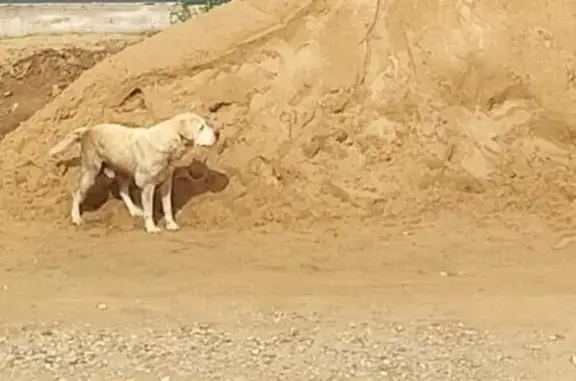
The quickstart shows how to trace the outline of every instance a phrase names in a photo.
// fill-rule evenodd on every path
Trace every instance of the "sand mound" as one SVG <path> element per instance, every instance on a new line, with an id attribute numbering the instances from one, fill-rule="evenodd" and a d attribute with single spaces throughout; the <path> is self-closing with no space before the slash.
<path id="1" fill-rule="evenodd" d="M 192 107 L 206 113 L 222 130 L 225 137 L 211 161 L 212 168 L 230 179 L 225 189 L 193 181 L 187 192 L 198 197 L 182 209 L 180 220 L 195 225 L 235 225 L 357 215 L 416 216 L 424 212 L 471 204 L 476 212 L 509 208 L 568 216 L 568 207 L 575 193 L 572 159 L 575 115 L 571 107 L 576 96 L 574 62 L 576 42 L 572 37 L 576 5 L 568 2 L 533 5 L 521 0 L 472 2 L 373 1 L 289 0 L 278 3 L 260 0 L 236 0 L 188 23 L 176 26 L 127 49 L 87 71 L 63 93 L 2 141 L 2 207 L 15 217 L 68 219 L 69 192 L 76 186 L 77 169 L 61 175 L 46 156 L 48 148 L 74 127 L 99 122 L 151 123 Z M 97 219 L 130 219 L 117 201 L 106 206 Z"/>
<path id="2" fill-rule="evenodd" d="M 0 127 L 0 140 L 7 134 L 17 128 L 20 123 L 30 118 L 34 113 L 40 109 L 64 88 L 74 81 L 84 71 L 92 67 L 109 54 L 118 52 L 123 47 L 119 46 L 112 49 L 93 50 L 73 47 L 60 49 L 46 48 L 21 57 L 14 62 L 0 67 L 0 116 L 3 123 Z"/>

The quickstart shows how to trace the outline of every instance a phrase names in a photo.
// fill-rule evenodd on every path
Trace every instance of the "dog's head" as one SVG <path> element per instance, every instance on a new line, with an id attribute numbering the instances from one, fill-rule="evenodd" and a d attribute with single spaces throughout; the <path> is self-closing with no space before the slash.
<path id="1" fill-rule="evenodd" d="M 185 140 L 191 142 L 195 145 L 199 146 L 208 147 L 212 146 L 218 141 L 218 133 L 204 118 L 192 112 L 185 112 L 174 117 L 179 135 Z"/>

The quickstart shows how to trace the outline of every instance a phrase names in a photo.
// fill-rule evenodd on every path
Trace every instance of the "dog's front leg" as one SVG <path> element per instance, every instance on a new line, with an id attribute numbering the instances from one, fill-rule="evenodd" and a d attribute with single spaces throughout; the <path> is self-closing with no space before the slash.
<path id="1" fill-rule="evenodd" d="M 142 188 L 142 204 L 143 208 L 144 216 L 145 229 L 147 233 L 160 233 L 160 228 L 154 223 L 153 216 L 153 202 L 155 186 L 154 184 L 145 184 Z"/>
<path id="2" fill-rule="evenodd" d="M 174 219 L 172 207 L 172 194 L 173 176 L 171 172 L 170 174 L 164 181 L 160 186 L 161 199 L 163 211 L 166 223 L 167 230 L 175 231 L 180 229 L 178 225 Z"/>

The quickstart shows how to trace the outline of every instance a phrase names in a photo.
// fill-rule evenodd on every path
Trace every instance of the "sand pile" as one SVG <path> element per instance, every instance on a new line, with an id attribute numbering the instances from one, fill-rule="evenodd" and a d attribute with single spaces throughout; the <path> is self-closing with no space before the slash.
<path id="1" fill-rule="evenodd" d="M 576 191 L 572 163 L 575 115 L 572 106 L 576 97 L 576 41 L 573 37 L 576 5 L 569 2 L 543 2 L 539 5 L 516 0 L 506 2 L 454 0 L 446 2 L 398 1 L 286 0 L 280 3 L 260 0 L 236 0 L 184 25 L 176 26 L 122 52 L 86 72 L 63 93 L 2 141 L 2 207 L 14 217 L 67 219 L 71 190 L 77 185 L 77 168 L 62 176 L 46 156 L 48 148 L 74 127 L 105 121 L 139 124 L 152 123 L 194 106 L 220 127 L 225 137 L 209 165 L 230 179 L 226 188 L 189 183 L 186 197 L 198 195 L 182 208 L 180 220 L 192 225 L 240 226 L 253 223 L 359 215 L 416 216 L 424 212 L 465 205 L 484 211 L 512 208 L 550 215 L 566 211 Z M 130 219 L 119 202 L 109 202 L 96 219 Z"/>

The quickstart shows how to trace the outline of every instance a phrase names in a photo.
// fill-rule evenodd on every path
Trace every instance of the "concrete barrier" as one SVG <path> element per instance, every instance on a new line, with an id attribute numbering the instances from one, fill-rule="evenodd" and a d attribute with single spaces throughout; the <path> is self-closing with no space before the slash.
<path id="1" fill-rule="evenodd" d="M 159 30 L 170 26 L 170 12 L 175 3 L 36 3 L 32 4 L 0 4 L 0 38 L 13 37 L 18 37 L 36 34 L 86 33 L 136 33 Z M 193 11 L 198 11 L 198 7 L 191 6 Z"/>

